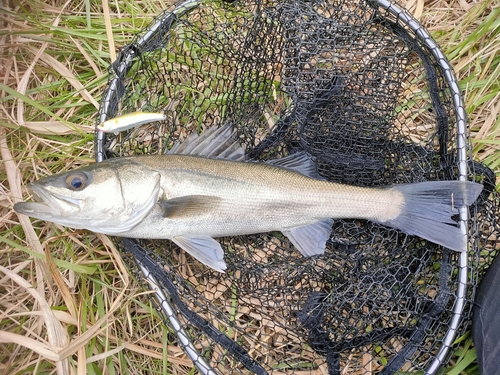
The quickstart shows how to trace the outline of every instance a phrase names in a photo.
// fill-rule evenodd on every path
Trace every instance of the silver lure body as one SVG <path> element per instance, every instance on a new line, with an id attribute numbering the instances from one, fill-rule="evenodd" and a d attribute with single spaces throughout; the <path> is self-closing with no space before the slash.
<path id="1" fill-rule="evenodd" d="M 104 132 L 117 134 L 120 132 L 137 127 L 144 124 L 158 121 L 162 121 L 166 120 L 165 114 L 161 113 L 139 112 L 133 112 L 124 115 L 107 120 L 97 125 L 97 129 Z"/>

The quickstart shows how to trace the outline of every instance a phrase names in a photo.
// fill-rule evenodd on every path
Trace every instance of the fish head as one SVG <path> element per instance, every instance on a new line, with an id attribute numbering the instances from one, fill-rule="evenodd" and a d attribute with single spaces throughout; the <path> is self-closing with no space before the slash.
<path id="1" fill-rule="evenodd" d="M 95 232 L 113 235 L 118 235 L 131 229 L 140 222 L 152 209 L 156 203 L 160 188 L 160 174 L 148 168 L 126 160 L 114 160 L 109 162 L 95 163 L 89 166 L 47 177 L 31 183 L 28 187 L 34 198 L 34 202 L 21 202 L 14 205 L 14 211 L 39 219 L 53 222 L 66 226 L 79 229 L 87 229 Z"/>

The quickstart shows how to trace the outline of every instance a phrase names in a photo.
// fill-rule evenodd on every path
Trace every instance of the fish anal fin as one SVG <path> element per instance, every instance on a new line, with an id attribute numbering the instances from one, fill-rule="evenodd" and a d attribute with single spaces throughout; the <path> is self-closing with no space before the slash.
<path id="1" fill-rule="evenodd" d="M 324 253 L 326 245 L 326 243 L 330 236 L 333 219 L 326 219 L 309 225 L 297 227 L 285 230 L 282 231 L 302 254 L 307 257 L 309 256 L 320 255 Z"/>
<path id="2" fill-rule="evenodd" d="M 209 213 L 217 208 L 222 199 L 222 198 L 214 196 L 194 195 L 189 195 L 163 200 L 159 199 L 158 204 L 162 208 L 163 217 L 170 218 L 186 218 L 194 216 L 198 216 Z"/>
<path id="3" fill-rule="evenodd" d="M 226 264 L 223 258 L 224 254 L 223 250 L 218 242 L 209 236 L 191 237 L 175 236 L 171 240 L 184 250 L 201 262 L 217 271 L 222 272 L 226 269 Z"/>

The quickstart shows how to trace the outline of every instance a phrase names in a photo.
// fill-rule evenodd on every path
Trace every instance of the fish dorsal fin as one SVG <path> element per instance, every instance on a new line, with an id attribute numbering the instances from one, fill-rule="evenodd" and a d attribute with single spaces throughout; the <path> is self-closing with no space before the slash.
<path id="1" fill-rule="evenodd" d="M 219 243 L 211 237 L 189 237 L 177 236 L 172 238 L 172 241 L 201 262 L 220 272 L 224 272 L 226 268 L 226 264 L 223 258 L 224 253 Z"/>
<path id="2" fill-rule="evenodd" d="M 325 178 L 319 175 L 317 168 L 317 163 L 314 161 L 312 156 L 306 152 L 301 151 L 282 158 L 270 160 L 264 163 L 267 164 L 283 168 L 297 172 L 309 177 L 316 179 L 324 180 Z"/>
<path id="3" fill-rule="evenodd" d="M 326 245 L 326 241 L 329 239 L 333 222 L 333 219 L 327 219 L 305 226 L 297 227 L 282 231 L 305 257 L 316 255 L 320 255 L 324 253 Z"/>
<path id="4" fill-rule="evenodd" d="M 162 208 L 163 217 L 173 219 L 186 218 L 209 213 L 216 209 L 219 204 L 222 200 L 222 198 L 214 196 L 194 195 L 188 195 L 165 200 L 159 200 L 158 205 Z"/>
<path id="5" fill-rule="evenodd" d="M 239 142 L 235 137 L 235 129 L 229 125 L 225 125 L 219 128 L 213 126 L 200 135 L 195 131 L 187 138 L 182 142 L 177 142 L 167 154 L 176 154 L 200 156 L 209 158 L 230 160 L 237 161 L 245 161 L 245 151 Z"/>

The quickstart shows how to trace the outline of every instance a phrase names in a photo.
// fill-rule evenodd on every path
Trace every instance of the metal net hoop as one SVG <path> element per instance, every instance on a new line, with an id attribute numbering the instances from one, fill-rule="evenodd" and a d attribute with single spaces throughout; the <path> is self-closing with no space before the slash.
<path id="1" fill-rule="evenodd" d="M 231 122 L 250 156 L 260 161 L 298 150 L 306 150 L 318 159 L 320 173 L 329 180 L 370 186 L 438 179 L 474 180 L 488 173 L 472 162 L 466 112 L 454 71 L 430 34 L 406 11 L 394 2 L 383 0 L 349 1 L 285 1 L 209 2 L 193 0 L 180 3 L 162 14 L 121 50 L 117 61 L 113 63 L 99 113 L 98 123 L 125 113 L 141 110 L 167 113 L 166 122 L 114 135 L 96 132 L 96 161 L 127 155 L 163 153 L 192 132 Z M 310 261 L 291 254 L 290 243 L 271 234 L 220 240 L 240 254 L 228 254 L 228 275 L 216 275 L 187 259 L 168 242 L 116 240 L 137 277 L 157 286 L 158 303 L 184 351 L 202 374 L 223 373 L 229 369 L 237 373 L 299 373 L 309 366 L 334 374 L 349 362 L 348 355 L 361 347 L 381 348 L 376 372 L 387 375 L 403 368 L 434 374 L 447 362 L 456 337 L 466 329 L 470 316 L 471 300 L 481 271 L 478 267 L 479 254 L 486 240 L 481 237 L 477 215 L 483 209 L 496 210 L 487 205 L 461 209 L 457 218 L 463 233 L 469 236 L 470 253 L 453 253 L 374 225 L 342 220 L 334 224 L 332 240 L 325 257 Z M 282 301 L 280 318 L 291 317 L 291 326 L 275 322 L 275 329 L 287 331 L 283 337 L 302 340 L 311 353 L 311 363 L 303 366 L 304 359 L 288 362 L 277 354 L 273 343 L 258 352 L 226 335 L 231 329 L 243 336 L 254 326 L 242 327 L 222 314 L 227 307 L 224 297 L 232 296 L 237 305 L 250 309 L 253 301 L 266 296 L 273 297 L 291 292 L 293 302 Z M 376 285 L 377 277 L 392 279 L 385 298 L 396 288 L 405 288 L 407 294 L 420 282 L 425 285 L 413 295 L 406 294 L 391 313 L 364 305 L 374 291 L 365 285 L 369 279 Z M 353 296 L 351 307 L 358 312 L 348 319 L 333 318 L 345 312 L 344 301 L 353 293 L 369 295 L 364 301 Z M 282 286 L 264 293 L 257 279 L 265 276 Z M 269 259 L 272 251 L 278 251 L 286 257 L 266 267 L 255 258 Z M 367 315 L 372 320 L 359 329 L 351 320 Z M 403 324 L 391 322 L 392 316 L 404 317 L 406 308 L 410 313 Z M 253 333 L 245 339 L 257 346 L 260 333 Z M 390 259 L 398 264 L 383 271 L 378 268 Z M 296 275 L 285 274 L 284 264 L 293 264 Z M 200 293 L 193 280 L 209 280 Z M 273 353 L 275 363 L 265 363 L 266 350 Z M 365 363 L 352 373 L 369 373 Z M 335 266 L 355 279 L 335 274 Z M 258 313 L 262 320 L 273 320 L 272 314 Z M 328 326 L 335 323 L 346 327 L 338 332 Z M 398 336 L 397 349 L 386 343 Z M 358 266 L 366 275 L 352 277 Z M 211 323 L 228 324 L 225 332 Z M 267 249 L 262 256 L 254 250 L 260 247 Z M 241 254 L 249 255 L 250 260 L 241 260 Z M 365 271 L 369 264 L 375 268 L 373 272 Z M 294 294 L 293 288 L 308 290 Z M 415 131 L 407 122 L 416 123 Z M 342 290 L 336 283 L 346 283 Z"/>

